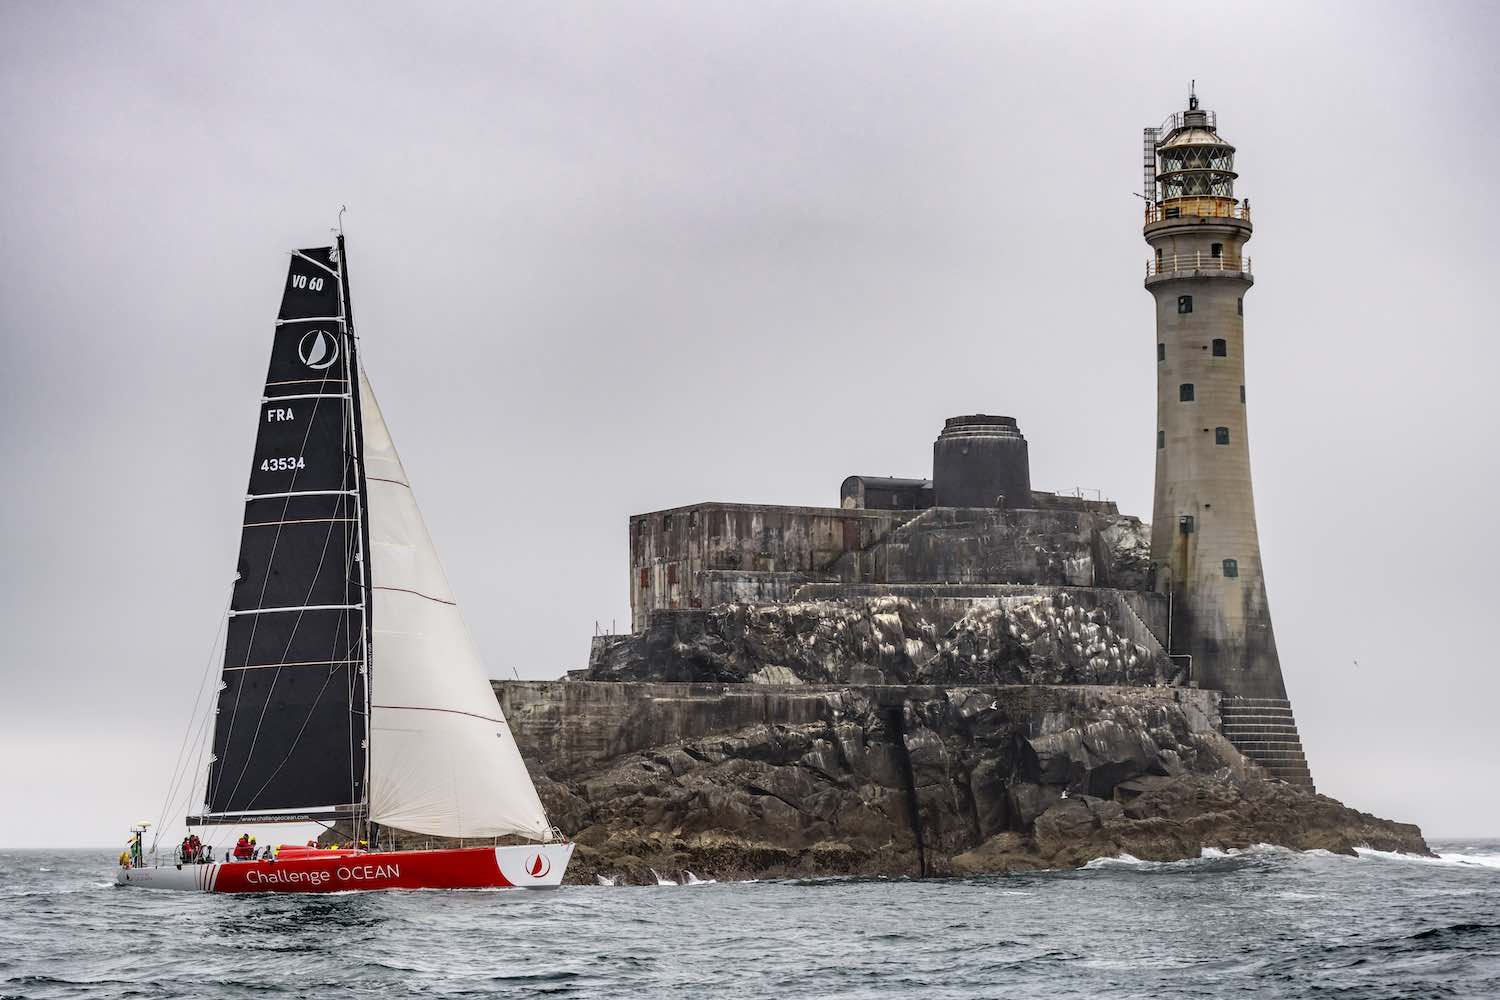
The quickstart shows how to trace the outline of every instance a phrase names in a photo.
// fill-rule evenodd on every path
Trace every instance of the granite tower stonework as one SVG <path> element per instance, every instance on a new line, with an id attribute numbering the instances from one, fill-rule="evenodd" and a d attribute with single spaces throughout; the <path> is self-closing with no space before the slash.
<path id="1" fill-rule="evenodd" d="M 1155 300 L 1157 413 L 1151 553 L 1156 589 L 1169 595 L 1172 608 L 1171 653 L 1190 660 L 1191 675 L 1199 685 L 1224 692 L 1226 734 L 1250 756 L 1287 779 L 1311 782 L 1288 701 L 1272 625 L 1258 539 L 1249 456 L 1245 366 L 1245 296 L 1255 281 L 1245 247 L 1253 232 L 1249 200 L 1235 198 L 1235 148 L 1218 133 L 1214 113 L 1200 108 L 1195 94 L 1186 109 L 1144 135 L 1145 239 L 1152 249 L 1144 284 Z"/>

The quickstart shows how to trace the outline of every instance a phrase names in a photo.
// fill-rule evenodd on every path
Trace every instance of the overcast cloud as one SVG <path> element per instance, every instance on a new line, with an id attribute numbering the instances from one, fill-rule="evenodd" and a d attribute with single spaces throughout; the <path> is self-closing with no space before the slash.
<path id="1" fill-rule="evenodd" d="M 1240 192 L 1255 202 L 1254 287 L 1246 302 L 1252 450 L 1264 557 L 1284 671 L 1319 790 L 1442 836 L 1500 832 L 1495 756 L 1496 399 L 1497 8 L 1478 4 L 657 4 L 32 4 L 0 1 L 0 442 L 6 493 L 0 508 L 0 845 L 113 843 L 132 819 L 155 816 L 234 573 L 239 511 L 287 248 L 322 244 L 343 203 L 363 355 L 459 598 L 493 675 L 549 678 L 584 664 L 595 623 L 627 623 L 626 520 L 631 513 L 707 500 L 834 505 L 845 474 L 925 475 L 943 417 L 974 411 L 1015 414 L 1028 438 L 1038 489 L 1096 488 L 1149 518 L 1153 471 L 1154 336 L 1140 228 L 1140 130 L 1182 107 L 1190 77 L 1239 152 Z"/>

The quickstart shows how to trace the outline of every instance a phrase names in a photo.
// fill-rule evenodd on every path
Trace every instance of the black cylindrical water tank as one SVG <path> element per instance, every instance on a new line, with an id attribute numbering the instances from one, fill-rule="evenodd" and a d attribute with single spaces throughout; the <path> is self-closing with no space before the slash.
<path id="1" fill-rule="evenodd" d="M 1013 417 L 974 414 L 949 418 L 934 445 L 933 475 L 936 505 L 940 506 L 1029 508 L 1032 504 L 1027 444 Z"/>

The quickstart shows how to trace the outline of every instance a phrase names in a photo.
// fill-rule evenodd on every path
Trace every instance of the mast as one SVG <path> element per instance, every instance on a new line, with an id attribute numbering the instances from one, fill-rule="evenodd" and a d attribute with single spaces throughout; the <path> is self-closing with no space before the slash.
<path id="1" fill-rule="evenodd" d="M 351 445 L 357 484 L 357 518 L 356 561 L 361 598 L 362 656 L 361 669 L 364 698 L 360 710 L 363 721 L 362 746 L 365 776 L 359 801 L 359 813 L 353 822 L 356 827 L 363 821 L 368 835 L 371 723 L 372 615 L 372 588 L 369 534 L 369 505 L 363 453 L 363 413 L 361 395 L 358 389 L 360 366 L 353 317 L 345 238 L 341 228 L 337 240 L 337 250 L 340 293 L 341 327 L 349 361 L 350 383 L 349 402 L 352 432 Z"/>

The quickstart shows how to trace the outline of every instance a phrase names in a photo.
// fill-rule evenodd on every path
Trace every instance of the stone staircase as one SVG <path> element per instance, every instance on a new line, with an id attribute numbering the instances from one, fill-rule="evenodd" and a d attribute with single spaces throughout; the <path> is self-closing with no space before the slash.
<path id="1" fill-rule="evenodd" d="M 1315 790 L 1289 701 L 1284 699 L 1233 697 L 1225 696 L 1219 704 L 1224 736 L 1244 755 L 1281 780 Z"/>
<path id="2" fill-rule="evenodd" d="M 1136 610 L 1122 592 L 1117 592 L 1116 597 L 1117 604 L 1121 611 L 1120 616 L 1121 621 L 1129 620 L 1134 622 L 1139 631 L 1133 638 L 1148 640 L 1140 643 L 1153 654 L 1170 658 L 1166 644 L 1155 631 Z"/>

